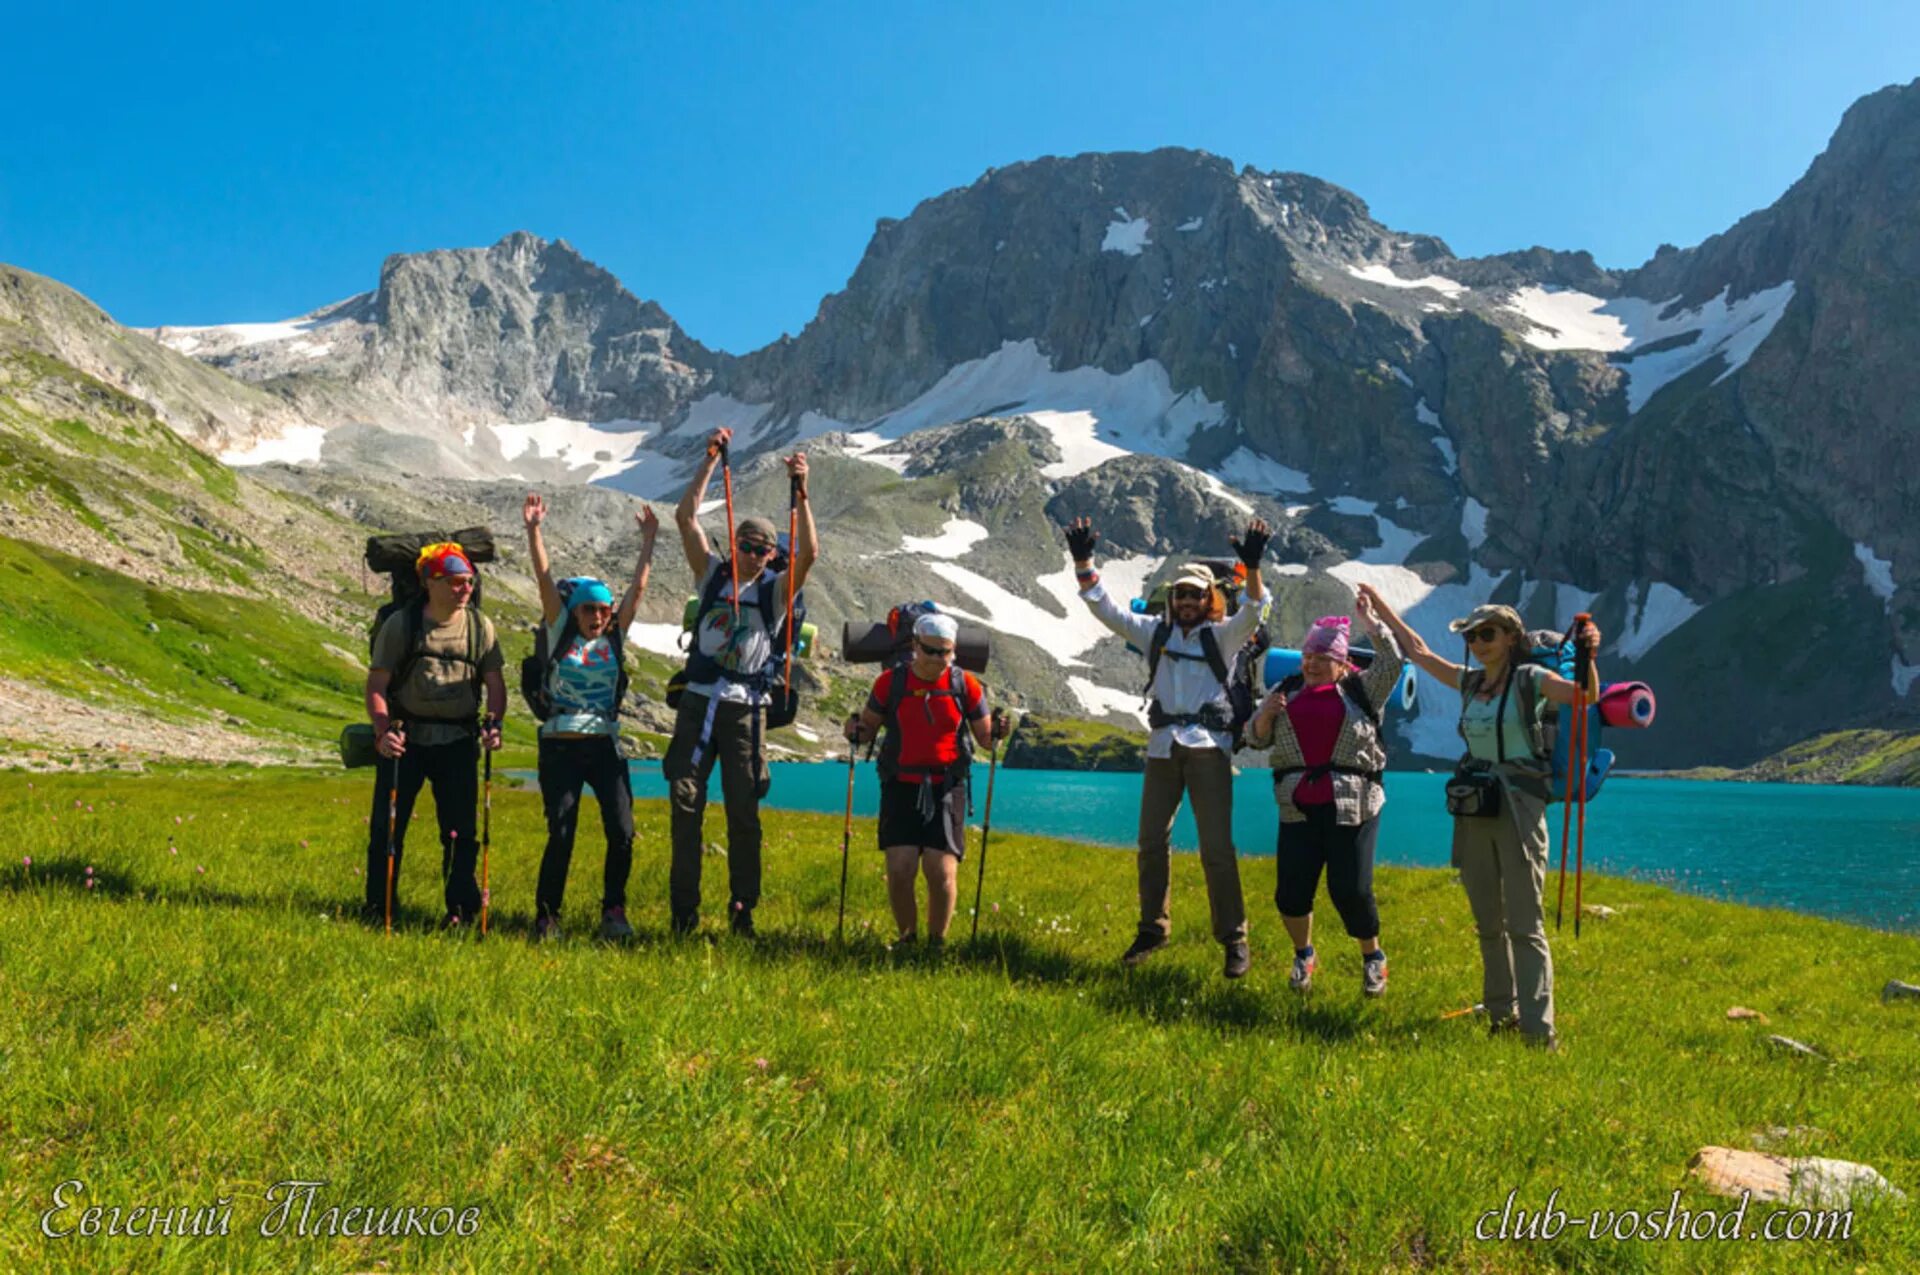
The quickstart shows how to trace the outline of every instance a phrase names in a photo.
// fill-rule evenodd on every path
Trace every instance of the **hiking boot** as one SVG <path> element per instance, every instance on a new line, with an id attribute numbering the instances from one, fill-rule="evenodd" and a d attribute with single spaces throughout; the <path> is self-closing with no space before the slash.
<path id="1" fill-rule="evenodd" d="M 699 925 L 699 914 L 693 911 L 683 912 L 672 912 L 670 923 L 670 934 L 676 938 L 685 938 L 694 934 Z"/>
<path id="2" fill-rule="evenodd" d="M 556 916 L 549 914 L 537 918 L 533 934 L 534 942 L 542 943 L 561 939 L 561 930 Z"/>
<path id="3" fill-rule="evenodd" d="M 946 940 L 944 936 L 928 937 L 926 944 L 927 951 L 931 954 L 939 954 L 945 952 Z"/>
<path id="4" fill-rule="evenodd" d="M 1314 974 L 1317 970 L 1317 954 L 1310 951 L 1303 955 L 1297 953 L 1292 961 L 1289 978 L 1289 987 L 1296 992 L 1306 992 L 1311 986 Z"/>
<path id="5" fill-rule="evenodd" d="M 1492 1022 L 1489 1027 L 1488 1032 L 1489 1036 L 1497 1038 L 1519 1032 L 1519 1019 L 1517 1014 Z"/>
<path id="6" fill-rule="evenodd" d="M 748 939 L 757 938 L 757 932 L 754 925 L 751 908 L 736 904 L 731 911 L 730 922 L 731 933 L 736 936 Z"/>
<path id="7" fill-rule="evenodd" d="M 1140 932 L 1121 958 L 1122 963 L 1127 966 L 1137 966 L 1154 954 L 1168 946 L 1169 940 L 1166 935 L 1153 932 Z"/>
<path id="8" fill-rule="evenodd" d="M 1388 969 L 1385 955 L 1381 954 L 1371 958 L 1363 958 L 1363 994 L 1368 997 L 1379 997 L 1386 990 L 1388 978 Z"/>
<path id="9" fill-rule="evenodd" d="M 599 932 L 600 938 L 612 942 L 624 942 L 634 938 L 634 932 L 627 920 L 623 905 L 604 908 Z"/>
<path id="10" fill-rule="evenodd" d="M 1556 1033 L 1551 1030 L 1543 1034 L 1531 1033 L 1522 1033 L 1521 1039 L 1526 1046 L 1548 1053 L 1558 1053 L 1560 1049 L 1558 1038 Z"/>
<path id="11" fill-rule="evenodd" d="M 1224 964 L 1223 975 L 1228 979 L 1240 979 L 1248 973 L 1250 966 L 1250 953 L 1248 943 L 1242 939 L 1224 944 Z"/>

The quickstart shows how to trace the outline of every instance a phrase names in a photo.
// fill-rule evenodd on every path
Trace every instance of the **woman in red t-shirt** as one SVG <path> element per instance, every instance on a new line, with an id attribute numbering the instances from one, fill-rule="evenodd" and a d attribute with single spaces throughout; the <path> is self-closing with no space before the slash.
<path id="1" fill-rule="evenodd" d="M 1319 964 L 1312 942 L 1312 907 L 1323 869 L 1329 894 L 1349 935 L 1359 942 L 1364 993 L 1379 996 L 1386 988 L 1387 964 L 1379 943 L 1380 923 L 1372 883 L 1386 753 L 1377 716 L 1399 682 L 1404 664 L 1396 643 L 1379 619 L 1368 593 L 1362 591 L 1355 609 L 1374 635 L 1374 659 L 1364 674 L 1357 674 L 1348 659 L 1348 617 L 1335 615 L 1315 622 L 1302 644 L 1302 666 L 1290 696 L 1280 685 L 1272 689 L 1248 725 L 1246 740 L 1251 747 L 1271 745 L 1280 822 L 1276 851 L 1276 904 L 1296 950 L 1289 981 L 1294 990 L 1306 991 Z"/>
<path id="2" fill-rule="evenodd" d="M 879 762 L 883 784 L 877 838 L 886 858 L 888 892 L 901 943 L 916 942 L 915 867 L 927 880 L 927 932 L 929 947 L 942 945 L 956 906 L 956 871 L 964 852 L 964 827 L 968 803 L 967 754 L 959 732 L 966 728 L 981 749 L 1006 733 L 1004 719 L 995 714 L 990 725 L 983 688 L 976 678 L 952 665 L 959 626 L 951 616 L 935 613 L 922 616 L 915 622 L 912 659 L 883 672 L 875 682 L 864 710 L 846 724 L 846 737 L 858 743 L 872 738 L 883 724 L 888 731 Z"/>

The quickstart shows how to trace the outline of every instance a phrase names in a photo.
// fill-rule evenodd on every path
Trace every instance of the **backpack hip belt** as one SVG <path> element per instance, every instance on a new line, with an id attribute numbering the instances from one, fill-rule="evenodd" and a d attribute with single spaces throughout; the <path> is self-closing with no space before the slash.
<path id="1" fill-rule="evenodd" d="M 1297 766 L 1274 768 L 1273 775 L 1276 786 L 1289 776 L 1300 775 L 1303 782 L 1336 774 L 1354 775 L 1374 784 L 1381 784 L 1385 773 L 1384 769 L 1370 769 L 1327 762 L 1316 766 Z"/>
<path id="2" fill-rule="evenodd" d="M 1190 713 L 1169 713 L 1162 708 L 1158 700 L 1154 700 L 1149 706 L 1149 726 L 1155 729 L 1170 726 L 1198 725 L 1215 732 L 1225 732 L 1232 728 L 1232 707 L 1224 698 L 1217 698 L 1204 705 L 1199 711 Z"/>

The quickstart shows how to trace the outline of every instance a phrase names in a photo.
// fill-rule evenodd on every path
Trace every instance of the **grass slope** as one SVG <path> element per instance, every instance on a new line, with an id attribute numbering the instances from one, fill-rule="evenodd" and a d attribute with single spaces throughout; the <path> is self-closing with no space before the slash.
<path id="1" fill-rule="evenodd" d="M 1113 963 L 1132 928 L 1129 856 L 1017 835 L 993 841 L 982 944 L 936 960 L 888 952 L 871 825 L 856 828 L 848 944 L 833 943 L 840 827 L 833 818 L 773 813 L 760 944 L 664 939 L 664 810 L 644 805 L 631 899 L 642 939 L 629 951 L 575 939 L 535 949 L 524 940 L 541 834 L 535 795 L 495 796 L 495 937 L 483 944 L 432 935 L 432 849 L 415 849 L 400 932 L 390 939 L 344 919 L 358 898 L 367 785 L 335 774 L 192 771 L 166 776 L 0 777 L 0 812 L 19 850 L 0 873 L 1 1266 L 12 1270 L 1055 1269 L 1896 1270 L 1920 1264 L 1920 1210 L 1888 1204 L 1859 1210 L 1842 1242 L 1475 1242 L 1475 1221 L 1517 1189 L 1522 1207 L 1611 1208 L 1724 1208 L 1682 1176 L 1689 1154 L 1775 1124 L 1814 1126 L 1801 1148 L 1873 1164 L 1910 1193 L 1920 1187 L 1915 1008 L 1875 1000 L 1884 978 L 1920 971 L 1920 941 L 1606 879 L 1587 894 L 1622 911 L 1556 940 L 1564 1053 L 1547 1057 L 1440 1014 L 1474 999 L 1478 961 L 1462 894 L 1443 871 L 1384 870 L 1378 882 L 1395 980 L 1384 1001 L 1362 1002 L 1352 949 L 1327 926 L 1323 986 L 1304 999 L 1286 993 L 1278 922 L 1256 905 L 1254 974 L 1238 986 L 1219 978 L 1195 860 L 1177 862 L 1175 947 L 1137 972 Z M 268 1186 L 293 1177 L 327 1180 L 323 1204 L 479 1206 L 477 1235 L 442 1239 L 259 1238 Z M 93 1204 L 197 1205 L 232 1197 L 232 1235 L 214 1239 L 43 1239 L 38 1224 L 55 1184 L 78 1177 Z M 1724 1010 L 1750 1004 L 1825 1058 L 1783 1056 Z M 584 831 L 569 897 L 576 932 L 593 907 L 601 847 Z M 1265 895 L 1270 864 L 1247 863 L 1249 899 Z M 708 898 L 724 897 L 724 861 L 708 859 Z"/>

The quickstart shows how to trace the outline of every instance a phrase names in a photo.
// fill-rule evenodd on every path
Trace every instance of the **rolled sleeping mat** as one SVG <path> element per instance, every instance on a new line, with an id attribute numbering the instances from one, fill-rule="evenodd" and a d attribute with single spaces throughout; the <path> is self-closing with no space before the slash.
<path id="1" fill-rule="evenodd" d="M 843 626 L 842 656 L 850 663 L 885 663 L 903 657 L 910 651 L 910 641 L 896 642 L 895 634 L 885 622 L 846 621 Z M 982 675 L 987 669 L 990 653 L 990 639 L 988 630 L 962 622 L 956 642 L 956 663 L 966 671 Z"/>
<path id="2" fill-rule="evenodd" d="M 1613 683 L 1603 688 L 1597 704 L 1601 718 L 1607 726 L 1621 728 L 1647 728 L 1653 723 L 1657 707 L 1654 694 L 1646 684 L 1638 682 Z"/>
<path id="3" fill-rule="evenodd" d="M 1265 654 L 1262 671 L 1264 687 L 1272 688 L 1301 669 L 1301 653 L 1298 649 L 1270 647 Z M 1400 682 L 1386 707 L 1398 706 L 1406 712 L 1414 711 L 1417 701 L 1417 680 L 1415 667 L 1409 663 L 1405 668 Z M 1349 660 L 1356 668 L 1365 669 L 1370 667 L 1375 653 L 1368 647 L 1352 647 L 1349 651 Z"/>
<path id="4" fill-rule="evenodd" d="M 1579 794 L 1567 792 L 1567 754 L 1571 744 L 1572 709 L 1563 707 L 1558 710 L 1559 718 L 1552 761 L 1551 789 L 1555 800 L 1571 800 Z M 1585 795 L 1589 800 L 1598 794 L 1615 760 L 1613 750 L 1602 748 L 1590 748 L 1588 756 Z M 1599 706 L 1591 705 L 1587 708 L 1588 720 L 1587 727 L 1589 740 L 1597 737 L 1602 720 Z M 1578 785 L 1579 777 L 1576 772 L 1574 783 Z"/>

